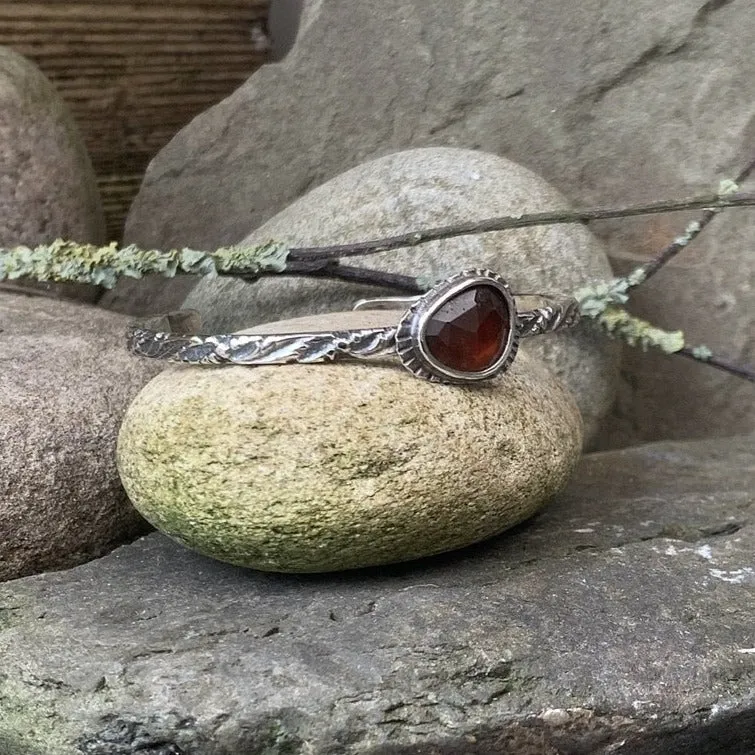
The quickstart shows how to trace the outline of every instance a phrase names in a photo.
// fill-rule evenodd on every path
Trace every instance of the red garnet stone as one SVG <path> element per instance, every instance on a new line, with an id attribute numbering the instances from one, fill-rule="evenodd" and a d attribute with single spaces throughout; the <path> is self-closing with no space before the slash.
<path id="1" fill-rule="evenodd" d="M 491 366 L 501 357 L 507 343 L 511 326 L 509 306 L 502 292 L 492 285 L 480 284 L 467 288 L 449 299 L 433 313 L 426 323 L 424 343 L 433 358 L 445 366 L 459 372 L 482 372 Z"/>

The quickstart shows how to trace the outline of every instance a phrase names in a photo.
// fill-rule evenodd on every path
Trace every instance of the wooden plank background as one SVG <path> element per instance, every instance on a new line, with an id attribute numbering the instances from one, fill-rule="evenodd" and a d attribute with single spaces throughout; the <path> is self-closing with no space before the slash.
<path id="1" fill-rule="evenodd" d="M 195 116 L 233 91 L 267 58 L 266 17 L 270 0 L 92 0 L 88 2 L 0 0 L 0 45 L 8 46 L 37 63 L 55 85 L 71 108 L 88 146 L 103 197 L 110 240 L 120 239 L 125 218 L 149 159 Z"/>

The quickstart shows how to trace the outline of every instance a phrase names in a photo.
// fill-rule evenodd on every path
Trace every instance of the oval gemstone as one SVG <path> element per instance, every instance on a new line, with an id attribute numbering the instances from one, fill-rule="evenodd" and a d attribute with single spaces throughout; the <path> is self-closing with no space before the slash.
<path id="1" fill-rule="evenodd" d="M 508 303 L 499 289 L 484 283 L 467 288 L 448 300 L 433 313 L 426 323 L 424 339 L 428 351 L 440 364 L 459 372 L 482 372 L 494 364 L 502 355 L 507 343 L 511 326 L 511 320 Z"/>

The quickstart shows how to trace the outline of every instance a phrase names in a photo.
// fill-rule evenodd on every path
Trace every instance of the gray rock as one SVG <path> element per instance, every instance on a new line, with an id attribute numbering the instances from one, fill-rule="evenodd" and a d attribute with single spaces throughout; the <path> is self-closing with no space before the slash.
<path id="1" fill-rule="evenodd" d="M 81 136 L 70 113 L 52 85 L 35 65 L 8 48 L 0 47 L 0 247 L 41 244 L 60 238 L 100 244 L 105 241 L 105 220 L 93 169 Z M 94 302 L 100 292 L 97 288 L 88 286 L 40 284 L 37 288 Z"/>
<path id="2" fill-rule="evenodd" d="M 491 154 L 468 150 L 434 148 L 405 151 L 363 164 L 318 187 L 254 231 L 243 242 L 255 245 L 275 238 L 295 246 L 323 245 L 402 234 L 418 227 L 435 227 L 471 219 L 566 207 L 567 201 L 542 179 L 523 167 Z M 523 229 L 449 239 L 404 250 L 351 260 L 355 265 L 412 275 L 421 275 L 433 282 L 465 269 L 480 267 L 492 269 L 507 278 L 515 291 L 571 293 L 589 281 L 609 279 L 612 273 L 603 250 L 587 230 L 574 224 Z M 376 295 L 376 288 L 308 278 L 267 278 L 251 284 L 229 279 L 202 280 L 187 298 L 185 306 L 200 310 L 210 331 L 232 331 L 263 322 L 319 312 L 349 310 L 357 298 Z M 593 439 L 614 398 L 618 354 L 614 344 L 584 327 L 575 332 L 523 341 L 522 349 L 538 356 L 570 387 L 584 417 L 587 441 Z"/>
<path id="3" fill-rule="evenodd" d="M 0 293 L 0 516 L 0 581 L 76 564 L 98 556 L 145 531 L 146 525 L 127 500 L 118 478 L 115 462 L 115 443 L 119 423 L 130 400 L 157 369 L 156 365 L 129 356 L 123 347 L 127 318 L 84 305 L 19 294 Z"/>
<path id="4" fill-rule="evenodd" d="M 433 1 L 311 0 L 305 3 L 296 44 L 281 63 L 261 68 L 239 91 L 189 124 L 152 162 L 127 224 L 127 239 L 147 245 L 212 247 L 238 241 L 311 188 L 367 160 L 403 148 L 434 145 L 477 148 L 505 156 L 532 168 L 579 205 L 619 205 L 708 192 L 722 178 L 731 178 L 751 157 L 755 118 L 755 57 L 750 54 L 755 3 L 694 0 L 566 3 L 557 0 L 522 0 L 504 5 L 483 0 L 460 0 L 450 7 Z M 735 210 L 720 219 L 670 268 L 636 295 L 635 312 L 666 327 L 686 329 L 690 339 L 743 362 L 755 362 L 753 330 L 755 306 L 751 251 L 755 243 L 752 210 Z M 750 431 L 755 427 L 755 407 L 749 385 L 687 361 L 628 352 L 621 408 L 602 442 L 612 444 L 662 437 L 694 437 Z M 670 216 L 595 225 L 620 265 L 645 259 L 681 232 L 688 219 Z"/>
<path id="5" fill-rule="evenodd" d="M 0 735 L 5 755 L 115 755 L 139 751 L 215 755 L 255 753 L 598 753 L 619 752 L 631 755 L 741 755 L 755 750 L 755 658 L 752 633 L 755 530 L 752 513 L 755 474 L 752 437 L 691 443 L 664 443 L 586 457 L 569 489 L 533 521 L 507 535 L 459 553 L 410 564 L 340 575 L 298 577 L 251 572 L 206 560 L 157 533 L 75 570 L 20 580 L 0 586 L 0 655 Z"/>
<path id="6" fill-rule="evenodd" d="M 304 0 L 271 0 L 269 7 L 267 21 L 267 29 L 270 39 L 270 51 L 269 60 L 276 61 L 283 59 L 295 43 L 299 28 L 299 22 L 303 8 Z"/>
<path id="7" fill-rule="evenodd" d="M 161 373 L 135 398 L 124 419 L 118 440 L 118 465 L 128 496 L 143 515 L 159 529 L 203 553 L 231 563 L 272 571 L 295 572 L 333 571 L 403 561 L 459 548 L 495 535 L 529 517 L 564 487 L 579 458 L 582 446 L 581 420 L 571 395 L 540 363 L 521 354 L 506 374 L 483 385 L 450 387 L 415 378 L 397 364 L 351 363 L 206 369 L 178 367 Z M 291 321 L 291 330 L 316 331 L 332 327 L 327 316 Z"/>

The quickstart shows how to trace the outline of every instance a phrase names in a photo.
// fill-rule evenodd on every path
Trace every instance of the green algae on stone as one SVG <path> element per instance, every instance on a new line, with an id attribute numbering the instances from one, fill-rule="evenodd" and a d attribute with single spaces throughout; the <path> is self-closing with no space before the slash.
<path id="1" fill-rule="evenodd" d="M 505 376 L 486 385 L 467 387 L 437 385 L 416 379 L 397 366 L 353 364 L 305 365 L 282 367 L 177 368 L 166 370 L 149 384 L 131 405 L 119 434 L 118 461 L 121 478 L 133 503 L 151 523 L 187 546 L 224 561 L 265 570 L 297 572 L 329 571 L 402 561 L 458 548 L 485 539 L 528 518 L 564 485 L 580 454 L 582 421 L 569 393 L 537 361 L 523 356 Z"/>
<path id="2" fill-rule="evenodd" d="M 22 678 L 3 673 L 0 667 L 0 754 L 5 755 L 26 755 L 30 753 L 45 755 L 74 755 L 72 750 L 66 746 L 67 735 L 65 723 L 60 719 L 57 702 L 68 693 L 67 685 L 52 675 L 45 675 L 28 670 Z M 23 632 L 26 623 L 36 621 L 45 615 L 44 609 L 34 600 L 26 594 L 20 582 L 12 582 L 9 587 L 4 586 L 0 595 L 0 646 L 8 647 L 7 640 L 16 633 Z"/>

